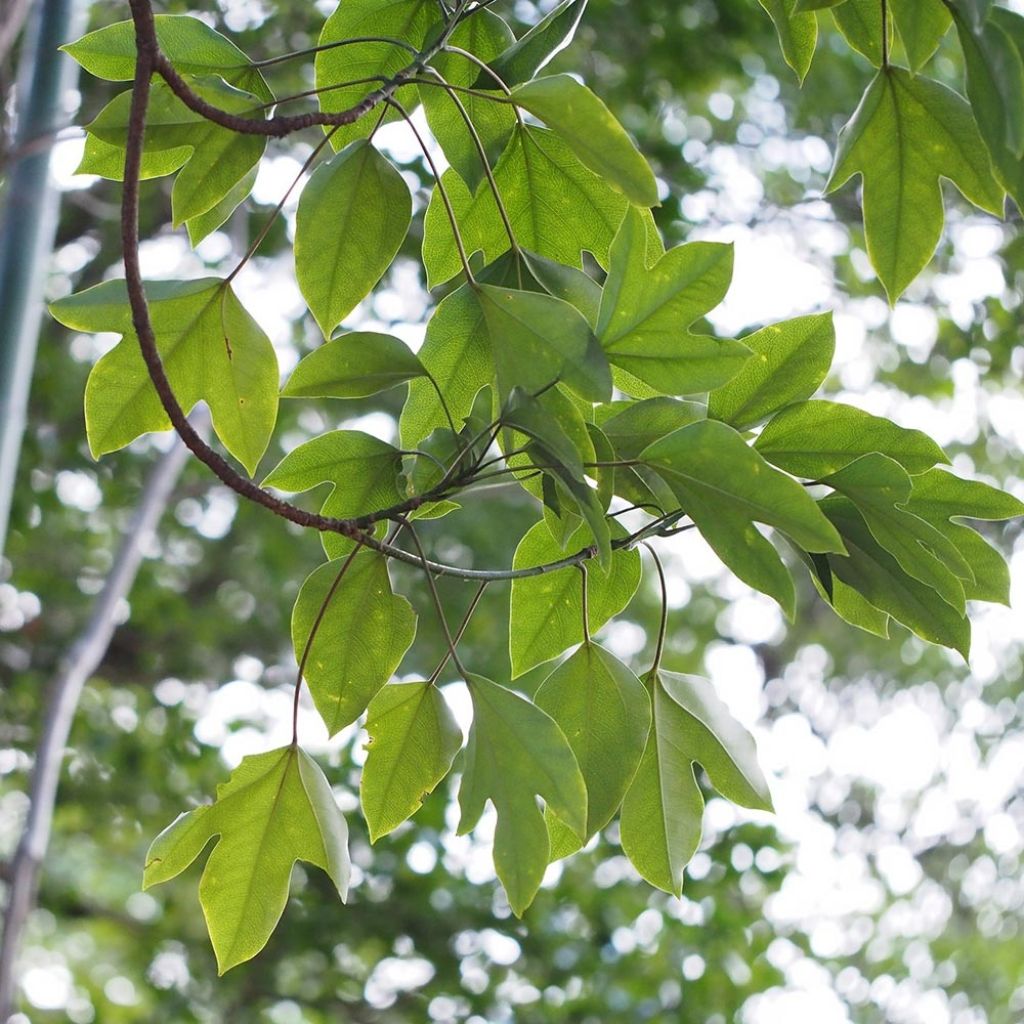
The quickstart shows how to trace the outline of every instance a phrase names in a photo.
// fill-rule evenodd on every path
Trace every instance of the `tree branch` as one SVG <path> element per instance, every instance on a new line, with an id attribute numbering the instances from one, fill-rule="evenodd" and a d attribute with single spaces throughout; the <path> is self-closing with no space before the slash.
<path id="1" fill-rule="evenodd" d="M 7 1021 L 13 1011 L 15 999 L 15 962 L 22 934 L 35 900 L 39 876 L 49 842 L 53 813 L 65 747 L 83 687 L 104 658 L 117 624 L 118 607 L 131 590 L 147 545 L 167 505 L 174 486 L 189 456 L 184 445 L 175 440 L 172 448 L 153 467 L 106 581 L 95 601 L 87 624 L 67 653 L 52 682 L 32 775 L 28 816 L 14 857 L 9 866 L 8 899 L 0 948 L 0 1021 Z"/>

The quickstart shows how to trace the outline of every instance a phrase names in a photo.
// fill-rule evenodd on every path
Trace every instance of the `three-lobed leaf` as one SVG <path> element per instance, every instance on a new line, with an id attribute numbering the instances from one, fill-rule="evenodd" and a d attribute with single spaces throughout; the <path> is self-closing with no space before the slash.
<path id="1" fill-rule="evenodd" d="M 609 361 L 661 394 L 690 394 L 721 386 L 736 374 L 751 354 L 740 342 L 693 334 L 688 328 L 722 301 L 731 282 L 733 258 L 732 246 L 720 243 L 696 242 L 678 246 L 648 265 L 648 227 L 639 211 L 632 207 L 622 221 L 611 248 L 609 272 L 604 286 L 596 332 Z"/>
<path id="2" fill-rule="evenodd" d="M 586 830 L 587 797 L 585 783 L 570 745 L 556 723 L 536 705 L 514 691 L 472 673 L 467 678 L 474 714 L 466 749 L 464 770 L 459 792 L 461 816 L 458 832 L 464 835 L 476 825 L 489 799 L 498 813 L 494 841 L 494 866 L 516 916 L 521 916 L 533 900 L 549 862 L 550 847 L 547 826 L 535 798 L 540 796 L 554 815 L 580 837 Z"/>
<path id="3" fill-rule="evenodd" d="M 753 738 L 731 715 L 707 679 L 660 670 L 650 673 L 645 680 L 652 704 L 652 723 L 647 743 L 633 782 L 625 795 L 620 818 L 620 834 L 623 850 L 641 875 L 654 886 L 677 896 L 682 892 L 684 868 L 697 850 L 701 835 L 704 801 L 694 773 L 694 763 L 702 765 L 715 789 L 732 802 L 755 809 L 773 810 L 768 785 L 758 765 Z"/>
<path id="4" fill-rule="evenodd" d="M 145 859 L 144 889 L 176 877 L 196 859 L 212 838 L 218 837 L 201 876 L 199 893 L 220 974 L 256 955 L 264 947 L 284 911 L 293 864 L 300 859 L 326 871 L 344 901 L 347 894 L 350 870 L 347 846 L 348 831 L 323 772 L 309 756 L 293 745 L 243 759 L 228 782 L 219 786 L 216 802 L 181 815 L 154 840 Z"/>
<path id="5" fill-rule="evenodd" d="M 944 218 L 940 178 L 950 179 L 971 203 L 999 216 L 1003 208 L 1003 191 L 993 177 L 990 162 L 970 108 L 958 94 L 938 83 L 890 65 L 877 73 L 853 116 L 841 132 L 834 167 L 826 189 L 833 192 L 858 173 L 863 177 L 863 205 L 868 254 L 891 303 L 895 302 L 931 258 L 940 240 Z"/>
<path id="6" fill-rule="evenodd" d="M 268 445 L 276 420 L 278 403 L 278 365 L 271 342 L 237 299 L 230 285 L 221 279 L 203 278 L 194 281 L 153 281 L 144 286 L 157 346 L 167 378 L 181 407 L 187 412 L 200 400 L 209 404 L 214 432 L 251 475 Z M 51 304 L 51 314 L 64 325 L 78 331 L 119 333 L 124 339 L 94 365 L 86 385 L 85 412 L 88 441 L 94 458 L 119 449 L 147 432 L 168 430 L 171 424 L 150 378 L 135 335 L 124 280 L 102 283 Z"/>

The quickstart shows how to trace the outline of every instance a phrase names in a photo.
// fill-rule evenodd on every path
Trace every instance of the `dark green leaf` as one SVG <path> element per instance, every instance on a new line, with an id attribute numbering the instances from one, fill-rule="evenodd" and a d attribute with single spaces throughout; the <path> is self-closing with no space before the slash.
<path id="1" fill-rule="evenodd" d="M 808 551 L 842 551 L 841 539 L 802 485 L 774 469 L 730 427 L 717 421 L 706 420 L 684 427 L 645 449 L 640 458 L 660 474 L 676 495 L 678 502 L 725 564 L 745 582 L 775 598 L 792 618 L 795 600 L 792 579 L 774 548 L 754 526 L 755 521 L 778 528 Z"/>
<path id="2" fill-rule="evenodd" d="M 967 658 L 970 645 L 970 622 L 945 601 L 931 588 L 904 572 L 895 558 L 877 543 L 854 504 L 844 497 L 833 494 L 820 503 L 822 509 L 840 532 L 847 549 L 847 556 L 828 555 L 831 572 L 876 608 L 887 613 L 926 640 L 955 649 Z"/>

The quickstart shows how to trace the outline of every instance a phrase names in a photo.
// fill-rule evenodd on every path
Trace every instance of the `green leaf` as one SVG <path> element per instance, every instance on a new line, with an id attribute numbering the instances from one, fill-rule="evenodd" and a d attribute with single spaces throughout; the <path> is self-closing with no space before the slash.
<path id="1" fill-rule="evenodd" d="M 82 158 L 75 171 L 76 174 L 93 174 L 115 181 L 124 181 L 125 152 L 123 147 L 105 142 L 91 134 L 86 133 Z M 185 146 L 172 149 L 143 152 L 140 167 L 140 180 L 147 180 L 171 174 L 178 170 L 189 158 L 192 151 L 190 147 Z"/>
<path id="2" fill-rule="evenodd" d="M 429 127 L 449 162 L 471 192 L 475 192 L 485 177 L 485 169 L 472 134 L 465 122 L 460 106 L 468 117 L 492 168 L 498 161 L 516 126 L 515 113 L 505 94 L 497 90 L 495 80 L 489 79 L 481 85 L 485 93 L 458 91 L 449 92 L 437 85 L 420 85 L 419 92 Z M 472 17 L 460 23 L 451 36 L 450 45 L 470 53 L 484 62 L 490 61 L 514 42 L 514 36 L 505 21 L 487 9 L 475 12 Z M 432 64 L 449 84 L 464 88 L 472 85 L 479 72 L 478 65 L 455 51 L 439 54 Z"/>
<path id="3" fill-rule="evenodd" d="M 646 447 L 683 426 L 705 419 L 707 411 L 702 404 L 665 397 L 659 397 L 638 401 L 620 402 L 598 407 L 599 420 L 617 458 L 628 463 L 636 459 Z M 617 467 L 615 473 L 616 494 L 631 502 L 641 505 L 654 502 L 662 514 L 673 511 L 678 503 L 672 491 L 660 476 L 647 466 L 634 464 Z M 619 408 L 605 420 L 605 414 Z"/>
<path id="4" fill-rule="evenodd" d="M 271 342 L 238 301 L 229 285 L 220 279 L 206 278 L 184 282 L 172 281 L 150 282 L 145 286 L 156 342 L 169 381 L 181 407 L 187 412 L 200 400 L 209 405 L 214 429 L 226 448 L 252 474 L 266 449 L 277 415 L 278 366 Z M 113 279 L 51 304 L 51 314 L 64 325 L 78 331 L 119 333 L 124 339 L 94 365 L 86 386 L 85 413 L 89 447 L 94 457 L 118 450 L 146 432 L 168 430 L 171 425 L 149 377 L 132 324 L 124 281 Z"/>
<path id="5" fill-rule="evenodd" d="M 385 685 L 370 702 L 366 725 L 369 738 L 360 786 L 360 802 L 368 825 L 371 843 L 392 831 L 417 812 L 424 799 L 448 774 L 455 756 L 462 747 L 463 736 L 442 694 L 436 685 L 416 681 Z"/>
<path id="6" fill-rule="evenodd" d="M 181 167 L 172 189 L 172 213 L 175 226 L 206 213 L 221 202 L 260 160 L 266 145 L 266 137 L 235 132 L 217 125 L 191 110 L 161 81 L 152 85 L 147 114 L 143 149 L 146 155 L 163 151 L 174 151 L 169 163 Z M 265 116 L 262 103 L 255 95 L 238 90 L 216 76 L 189 78 L 188 83 L 199 97 L 230 113 L 257 119 Z M 126 91 L 113 99 L 86 128 L 86 132 L 124 152 L 130 115 L 131 93 Z M 178 164 L 178 151 L 187 147 L 191 154 L 183 164 Z"/>
<path id="7" fill-rule="evenodd" d="M 829 554 L 828 561 L 832 572 L 876 608 L 886 612 L 925 640 L 955 649 L 967 659 L 970 645 L 970 621 L 945 601 L 931 588 L 906 573 L 895 558 L 877 543 L 854 504 L 843 496 L 833 495 L 820 501 L 821 508 L 842 535 L 847 551 L 846 557 Z"/>
<path id="8" fill-rule="evenodd" d="M 872 605 L 857 591 L 848 586 L 833 574 L 826 555 L 817 554 L 813 555 L 800 551 L 801 556 L 808 565 L 812 581 L 822 598 L 829 603 L 838 616 L 851 625 L 882 638 L 889 638 L 889 615 Z"/>
<path id="9" fill-rule="evenodd" d="M 645 449 L 640 458 L 660 474 L 676 495 L 678 502 L 725 564 L 743 581 L 777 599 L 792 619 L 795 602 L 792 579 L 773 546 L 756 529 L 754 521 L 778 528 L 808 551 L 843 551 L 839 536 L 802 485 L 774 469 L 730 427 L 717 421 L 705 420 L 680 429 Z"/>
<path id="10" fill-rule="evenodd" d="M 223 225 L 237 208 L 250 195 L 257 176 L 258 167 L 253 167 L 237 182 L 219 202 L 204 213 L 185 221 L 190 243 L 194 249 L 200 242 Z"/>
<path id="11" fill-rule="evenodd" d="M 587 5 L 587 0 L 563 0 L 558 5 L 520 39 L 489 64 L 492 70 L 507 86 L 513 86 L 530 79 L 556 55 L 570 43 Z M 482 70 L 476 82 L 477 87 L 488 88 L 493 86 L 495 80 Z"/>
<path id="12" fill-rule="evenodd" d="M 606 265 L 609 245 L 628 205 L 626 199 L 584 166 L 559 136 L 547 129 L 529 126 L 518 128 L 493 173 L 520 247 L 566 265 L 582 267 L 581 252 L 588 250 L 601 265 Z M 511 246 L 491 190 L 483 186 L 473 196 L 455 171 L 449 170 L 441 178 L 454 209 L 468 255 L 481 250 L 487 263 L 493 262 Z M 439 190 L 435 188 L 424 221 L 423 258 L 430 288 L 446 282 L 462 270 Z"/>
<path id="13" fill-rule="evenodd" d="M 597 644 L 585 642 L 575 653 L 552 672 L 536 693 L 535 701 L 558 725 L 567 739 L 581 770 L 587 791 L 586 829 L 580 839 L 585 842 L 607 824 L 618 809 L 635 773 L 645 746 L 651 722 L 650 700 L 642 683 L 628 667 Z"/>
<path id="14" fill-rule="evenodd" d="M 498 816 L 494 842 L 494 859 L 497 875 L 506 891 L 513 913 L 521 917 L 536 895 L 549 861 L 549 841 L 544 819 L 534 797 L 541 796 L 553 813 L 579 836 L 585 831 L 587 800 L 585 784 L 571 747 L 555 722 L 538 707 L 519 694 L 476 674 L 467 676 L 474 711 L 459 794 L 461 817 L 458 834 L 467 834 L 477 823 L 489 798 Z"/>
<path id="15" fill-rule="evenodd" d="M 329 482 L 332 486 L 321 508 L 322 515 L 340 518 L 349 518 L 383 510 L 399 503 L 405 497 L 399 486 L 402 458 L 400 451 L 389 444 L 361 431 L 338 430 L 322 434 L 300 445 L 285 456 L 263 480 L 263 485 L 295 494 Z M 353 542 L 339 534 L 325 532 L 320 536 L 329 558 L 350 550 Z"/>
<path id="16" fill-rule="evenodd" d="M 712 393 L 709 399 L 708 417 L 721 420 L 740 430 L 750 427 L 789 404 L 809 398 L 823 382 L 830 368 L 835 348 L 835 334 L 831 313 L 798 318 L 765 328 L 741 340 L 754 353 L 735 377 Z"/>
<path id="17" fill-rule="evenodd" d="M 516 678 L 537 665 L 554 658 L 570 647 L 582 641 L 582 586 L 580 570 L 571 567 L 536 576 L 516 579 L 512 582 L 509 633 L 512 677 Z M 639 584 L 641 572 L 639 554 L 634 550 L 615 550 L 608 571 L 591 564 L 587 573 L 588 612 L 590 631 L 594 633 L 629 603 Z M 544 522 L 538 522 L 521 538 L 513 559 L 513 569 L 525 568 L 552 562 L 583 549 L 591 541 L 583 527 L 569 539 L 565 551 L 558 546 Z M 612 536 L 624 536 L 622 528 L 615 528 Z"/>
<path id="18" fill-rule="evenodd" d="M 991 20 L 976 26 L 961 6 L 954 8 L 956 26 L 967 69 L 967 91 L 978 127 L 991 157 L 996 176 L 1020 206 L 1024 201 L 1024 165 L 1021 160 L 1024 150 L 1024 17 L 1004 9 L 996 9 Z"/>
<path id="19" fill-rule="evenodd" d="M 851 406 L 824 400 L 814 400 L 790 406 L 779 413 L 767 424 L 754 445 L 767 461 L 792 474 L 810 479 L 818 479 L 836 472 L 863 455 L 878 452 L 896 461 L 910 474 L 922 473 L 939 463 L 948 463 L 948 457 L 933 440 L 920 431 L 901 427 L 889 420 L 873 415 Z"/>
<path id="20" fill-rule="evenodd" d="M 282 392 L 282 397 L 313 397 L 360 398 L 372 395 L 425 375 L 425 370 L 419 360 L 402 341 L 393 336 L 374 332 L 354 332 L 332 340 L 309 354 L 295 368 Z"/>
<path id="21" fill-rule="evenodd" d="M 950 179 L 970 202 L 998 216 L 1003 212 L 1003 192 L 992 176 L 990 163 L 969 106 L 960 96 L 938 83 L 892 66 L 879 72 L 867 90 L 855 114 L 841 132 L 836 157 L 827 191 L 835 191 L 857 173 L 863 176 L 863 202 L 868 254 L 892 304 L 931 259 L 941 235 L 944 217 L 940 178 Z"/>
<path id="22" fill-rule="evenodd" d="M 217 75 L 238 89 L 254 94 L 266 102 L 272 102 L 274 97 L 261 73 L 235 44 L 196 17 L 184 15 L 156 15 L 154 21 L 158 41 L 161 49 L 180 74 L 193 76 Z M 93 76 L 110 81 L 131 81 L 135 75 L 136 47 L 134 23 L 129 19 L 92 31 L 75 42 L 60 47 Z"/>
<path id="23" fill-rule="evenodd" d="M 1004 520 L 1024 515 L 1024 503 L 1004 492 L 981 482 L 964 480 L 940 469 L 933 469 L 914 478 L 911 496 L 906 509 L 929 522 L 953 543 L 973 570 L 973 579 L 963 581 L 967 599 L 988 601 L 1009 605 L 1010 573 L 1002 554 L 971 528 L 952 520 L 957 519 Z"/>
<path id="24" fill-rule="evenodd" d="M 256 955 L 264 947 L 285 909 L 293 864 L 300 859 L 324 869 L 345 900 L 350 870 L 347 827 L 332 794 L 330 785 L 315 762 L 297 747 L 291 746 L 244 758 L 228 782 L 218 787 L 217 801 L 181 815 L 154 840 L 147 855 L 143 883 L 145 889 L 177 876 L 194 861 L 213 837 L 218 837 L 202 875 L 198 891 L 221 974 Z"/>
<path id="25" fill-rule="evenodd" d="M 630 208 L 612 244 L 608 278 L 605 283 L 596 333 L 609 360 L 662 394 L 690 394 L 720 386 L 734 376 L 751 354 L 740 342 L 690 334 L 689 327 L 723 300 L 732 276 L 733 250 L 729 244 L 698 242 L 678 246 L 661 257 L 652 267 L 647 264 L 647 227 L 640 213 Z"/>
<path id="26" fill-rule="evenodd" d="M 847 0 L 842 4 L 835 7 L 832 12 L 836 27 L 852 48 L 861 54 L 877 67 L 881 67 L 883 63 L 882 28 L 882 9 L 880 0 Z M 891 18 L 888 25 L 890 46 L 892 41 L 893 29 Z"/>
<path id="27" fill-rule="evenodd" d="M 564 74 L 535 79 L 513 89 L 512 94 L 515 103 L 543 121 L 560 135 L 583 163 L 638 206 L 649 207 L 660 205 L 657 185 L 652 171 L 621 125 L 596 95 L 569 75 Z"/>
<path id="28" fill-rule="evenodd" d="M 797 0 L 759 0 L 760 4 L 769 15 L 774 23 L 786 63 L 795 72 L 802 83 L 808 72 L 814 56 L 818 31 L 815 13 L 798 13 L 795 9 Z"/>
<path id="29" fill-rule="evenodd" d="M 912 71 L 917 73 L 934 54 L 951 24 L 951 15 L 941 0 L 889 0 L 889 12 L 902 41 Z"/>
<path id="30" fill-rule="evenodd" d="M 300 289 L 325 338 L 375 286 L 391 264 L 403 242 L 411 221 L 411 195 L 399 171 L 369 143 L 359 139 L 318 167 L 303 190 L 297 209 L 294 247 L 296 274 Z"/>
<path id="31" fill-rule="evenodd" d="M 595 280 L 579 269 L 561 264 L 534 253 L 524 251 L 522 255 L 531 275 L 548 294 L 567 302 L 578 310 L 592 327 L 596 325 L 601 299 L 601 288 Z"/>
<path id="32" fill-rule="evenodd" d="M 754 741 L 747 731 L 732 717 L 708 680 L 694 676 L 662 671 L 651 673 L 645 681 L 651 692 L 653 719 L 645 750 L 634 780 L 623 801 L 620 823 L 622 848 L 640 874 L 654 886 L 677 896 L 682 893 L 684 869 L 700 842 L 704 801 L 694 773 L 693 763 L 701 763 L 715 789 L 724 797 L 743 806 L 765 810 L 773 810 L 767 783 L 758 765 Z"/>
<path id="33" fill-rule="evenodd" d="M 294 606 L 291 627 L 296 660 L 301 663 L 308 644 L 303 673 L 315 705 L 332 737 L 357 719 L 395 671 L 416 635 L 416 618 L 407 599 L 393 593 L 385 559 L 374 551 L 356 555 L 337 584 L 338 576 L 347 559 L 340 558 L 320 565 L 303 583 Z M 312 641 L 308 640 L 318 619 L 319 623 Z"/>
<path id="34" fill-rule="evenodd" d="M 576 371 L 587 353 L 592 332 L 584 317 L 572 305 L 550 295 L 479 285 L 476 291 L 494 364 L 499 397 L 504 400 L 515 386 L 533 394 L 562 379 L 584 388 L 584 397 L 602 400 L 610 396 L 611 380 L 606 364 L 603 380 L 592 379 L 600 372 L 581 378 Z"/>
<path id="35" fill-rule="evenodd" d="M 338 6 L 325 22 L 318 43 L 321 48 L 314 58 L 315 82 L 321 110 L 328 113 L 338 113 L 353 107 L 385 82 L 412 64 L 415 52 L 393 42 L 357 42 L 346 45 L 334 45 L 348 40 L 377 37 L 400 41 L 417 50 L 422 49 L 432 28 L 438 29 L 439 8 L 434 0 L 340 0 Z M 354 140 L 369 136 L 382 112 L 375 107 L 352 124 L 331 131 L 330 143 L 336 151 Z M 394 99 L 411 113 L 417 98 L 416 86 L 408 85 L 396 91 Z M 358 84 L 342 84 L 369 78 L 375 80 Z M 389 113 L 388 120 L 400 115 Z"/>
<path id="36" fill-rule="evenodd" d="M 911 479 L 898 463 L 877 452 L 860 458 L 823 481 L 847 496 L 855 504 L 876 541 L 896 559 L 905 572 L 929 586 L 961 614 L 965 607 L 964 588 L 960 578 L 973 579 L 973 574 L 969 565 L 952 542 L 927 522 L 904 508 L 912 491 Z"/>

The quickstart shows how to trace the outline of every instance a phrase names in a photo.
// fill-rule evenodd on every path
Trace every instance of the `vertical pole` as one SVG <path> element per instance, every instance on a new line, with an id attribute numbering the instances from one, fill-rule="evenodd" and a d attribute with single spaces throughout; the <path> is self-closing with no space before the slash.
<path id="1" fill-rule="evenodd" d="M 0 558 L 4 549 L 41 320 L 43 289 L 57 225 L 60 197 L 49 176 L 51 141 L 62 124 L 64 98 L 77 79 L 77 66 L 57 48 L 72 39 L 86 5 L 80 0 L 39 0 L 29 25 L 22 50 L 18 84 L 17 122 L 0 226 Z"/>

